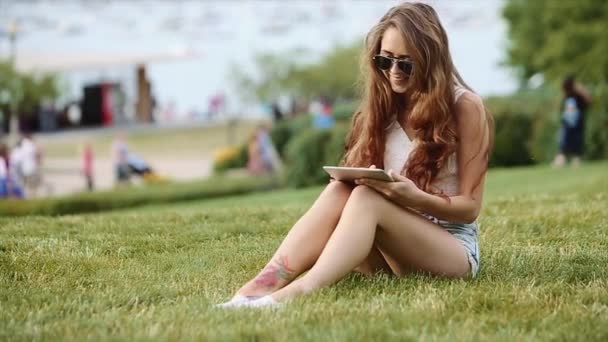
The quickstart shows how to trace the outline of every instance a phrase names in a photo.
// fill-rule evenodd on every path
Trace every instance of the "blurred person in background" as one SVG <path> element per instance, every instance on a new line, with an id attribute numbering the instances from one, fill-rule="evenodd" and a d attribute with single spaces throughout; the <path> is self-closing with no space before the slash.
<path id="1" fill-rule="evenodd" d="M 87 191 L 94 191 L 94 151 L 91 143 L 87 141 L 83 144 L 81 153 L 82 159 L 82 173 L 85 179 L 85 184 Z"/>
<path id="2" fill-rule="evenodd" d="M 372 276 L 378 273 L 400 276 L 418 273 L 454 278 L 475 277 L 480 267 L 477 218 L 481 209 L 484 189 L 484 181 L 493 139 L 493 120 L 479 96 L 468 87 L 455 68 L 449 51 L 447 35 L 434 9 L 426 4 L 408 2 L 391 8 L 371 30 L 366 38 L 362 58 L 365 86 L 364 96 L 353 120 L 342 165 L 352 167 L 376 167 L 386 169 L 396 182 L 388 182 L 360 179 L 353 184 L 335 181 L 329 183 L 309 210 L 296 222 L 266 266 L 252 279 L 239 289 L 233 298 L 218 307 L 254 307 L 271 306 L 335 283 L 354 270 Z"/>
<path id="3" fill-rule="evenodd" d="M 19 159 L 21 164 L 20 167 L 26 197 L 31 198 L 36 196 L 39 188 L 42 183 L 42 160 L 43 156 L 40 148 L 34 141 L 31 134 L 27 133 L 22 136 L 20 147 L 20 155 Z"/>
<path id="4" fill-rule="evenodd" d="M 148 162 L 138 155 L 130 151 L 127 156 L 127 162 L 129 170 L 132 175 L 137 175 L 145 180 L 150 179 L 150 180 L 158 178 L 158 176 L 151 167 Z"/>
<path id="5" fill-rule="evenodd" d="M 248 158 L 247 163 L 247 171 L 253 175 L 261 174 L 265 172 L 264 165 L 261 157 L 259 145 L 258 140 L 257 130 L 250 135 L 248 140 L 247 149 L 247 154 Z"/>
<path id="6" fill-rule="evenodd" d="M 321 96 L 312 107 L 316 111 L 311 113 L 314 115 L 313 119 L 313 123 L 314 127 L 321 129 L 328 129 L 332 128 L 335 124 L 335 120 L 333 116 L 333 109 L 332 102 L 329 97 Z"/>
<path id="7" fill-rule="evenodd" d="M 220 118 L 225 114 L 226 108 L 226 97 L 223 92 L 219 91 L 208 99 L 208 120 L 214 120 Z"/>
<path id="8" fill-rule="evenodd" d="M 126 133 L 123 131 L 119 131 L 116 135 L 111 148 L 111 152 L 115 174 L 116 184 L 121 185 L 128 184 L 130 180 L 130 168 L 128 163 L 129 149 L 128 145 L 126 141 Z"/>
<path id="9" fill-rule="evenodd" d="M 248 155 L 247 170 L 253 174 L 274 173 L 282 171 L 282 162 L 278 153 L 272 141 L 267 125 L 263 124 L 256 128 L 255 132 L 251 136 L 248 142 Z"/>
<path id="10" fill-rule="evenodd" d="M 22 198 L 24 197 L 24 179 L 22 170 L 23 156 L 21 147 L 22 143 L 22 139 L 19 139 L 10 151 L 8 161 L 8 188 L 9 196 L 13 197 Z"/>
<path id="11" fill-rule="evenodd" d="M 272 141 L 270 134 L 270 124 L 263 124 L 258 127 L 257 132 L 257 137 L 260 154 L 264 167 L 267 172 L 280 172 L 282 168 L 282 163 L 280 159 L 279 155 Z"/>
<path id="12" fill-rule="evenodd" d="M 581 158 L 584 152 L 584 131 L 586 111 L 591 102 L 591 97 L 588 91 L 580 84 L 576 81 L 574 76 L 570 75 L 563 81 L 562 88 L 564 94 L 564 98 L 562 102 L 562 107 L 559 136 L 559 152 L 556 156 L 553 163 L 554 167 L 563 167 L 567 161 L 567 157 L 571 157 L 571 164 L 574 168 L 580 166 Z"/>
<path id="13" fill-rule="evenodd" d="M 0 198 L 8 197 L 9 193 L 8 182 L 8 148 L 5 143 L 0 143 Z"/>
<path id="14" fill-rule="evenodd" d="M 275 124 L 283 120 L 284 116 L 277 102 L 276 101 L 271 104 L 271 108 L 273 120 Z"/>

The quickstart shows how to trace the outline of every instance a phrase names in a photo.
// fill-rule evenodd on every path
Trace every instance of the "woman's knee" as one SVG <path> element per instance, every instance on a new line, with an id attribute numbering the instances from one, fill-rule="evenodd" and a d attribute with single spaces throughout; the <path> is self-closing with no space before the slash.
<path id="1" fill-rule="evenodd" d="M 369 206 L 372 210 L 373 205 L 379 203 L 379 201 L 384 199 L 378 192 L 371 188 L 367 186 L 363 185 L 359 185 L 353 189 L 351 193 L 349 198 L 349 202 L 362 205 Z"/>
<path id="2" fill-rule="evenodd" d="M 335 216 L 336 221 L 347 202 L 352 190 L 351 186 L 345 183 L 337 181 L 333 181 L 327 185 L 323 192 L 319 196 L 311 208 L 316 214 L 325 213 L 331 213 L 332 217 Z"/>
<path id="3" fill-rule="evenodd" d="M 345 199 L 347 199 L 350 195 L 354 187 L 349 184 L 339 181 L 332 181 L 326 186 L 325 191 L 327 194 L 333 196 Z"/>

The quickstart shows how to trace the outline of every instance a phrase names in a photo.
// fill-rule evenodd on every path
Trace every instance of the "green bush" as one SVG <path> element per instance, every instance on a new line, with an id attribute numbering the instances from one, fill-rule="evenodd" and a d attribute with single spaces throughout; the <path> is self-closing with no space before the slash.
<path id="1" fill-rule="evenodd" d="M 528 142 L 531 134 L 532 122 L 529 116 L 522 114 L 510 114 L 499 116 L 495 118 L 495 123 L 497 128 L 495 134 L 494 148 L 490 160 L 490 166 L 515 166 L 532 164 L 532 157 Z"/>
<path id="2" fill-rule="evenodd" d="M 333 107 L 332 113 L 336 121 L 345 121 L 350 122 L 352 116 L 357 109 L 358 103 L 355 101 L 350 101 L 346 102 L 340 102 L 336 103 Z"/>
<path id="3" fill-rule="evenodd" d="M 589 116 L 586 125 L 585 148 L 586 151 L 585 156 L 589 159 L 604 159 L 608 158 L 608 112 L 596 112 Z"/>
<path id="4" fill-rule="evenodd" d="M 276 149 L 280 156 L 284 156 L 284 150 L 289 140 L 292 136 L 291 120 L 283 120 L 273 126 L 270 132 L 271 139 Z"/>
<path id="5" fill-rule="evenodd" d="M 144 187 L 132 187 L 100 192 L 84 193 L 63 197 L 43 199 L 21 200 L 12 199 L 0 201 L 0 216 L 50 215 L 50 216 L 104 211 L 134 207 L 148 204 L 171 203 L 233 195 L 276 188 L 280 186 L 280 182 L 271 176 L 258 177 L 215 177 L 202 181 L 180 183 L 148 185 Z"/>
<path id="6" fill-rule="evenodd" d="M 350 122 L 338 122 L 335 127 L 331 131 L 331 135 L 329 140 L 325 149 L 324 160 L 324 165 L 338 165 L 344 153 L 346 138 L 350 128 Z"/>
<path id="7" fill-rule="evenodd" d="M 312 125 L 312 119 L 311 115 L 305 113 L 291 119 L 280 121 L 271 128 L 270 135 L 272 140 L 277 151 L 281 157 L 285 157 L 285 150 L 287 145 L 291 139 L 302 131 L 311 127 Z"/>
<path id="8" fill-rule="evenodd" d="M 321 183 L 328 177 L 322 168 L 325 157 L 325 148 L 331 137 L 331 132 L 328 130 L 321 130 L 312 128 L 302 132 L 291 140 L 287 146 L 286 151 L 286 159 L 287 169 L 286 180 L 287 184 L 296 187 L 304 187 Z"/>
<path id="9" fill-rule="evenodd" d="M 286 183 L 291 186 L 296 187 L 302 187 L 326 183 L 329 178 L 321 166 L 328 165 L 337 165 L 344 152 L 344 145 L 346 136 L 348 129 L 346 124 L 337 125 L 330 130 L 311 129 L 304 131 L 294 138 L 289 144 L 287 148 L 287 160 Z"/>
<path id="10" fill-rule="evenodd" d="M 544 117 L 536 117 L 534 121 L 533 119 L 529 146 L 530 153 L 533 163 L 546 163 L 551 161 L 557 152 L 558 148 L 559 122 L 557 117 L 554 115 L 551 117 L 546 116 Z"/>
<path id="11" fill-rule="evenodd" d="M 214 162 L 213 169 L 214 173 L 221 173 L 230 169 L 238 168 L 242 168 L 246 167 L 248 160 L 248 151 L 247 146 L 248 145 L 244 144 L 238 147 L 238 152 L 233 158 L 229 158 L 219 161 Z"/>
<path id="12" fill-rule="evenodd" d="M 505 96 L 485 98 L 485 103 L 495 119 L 495 145 L 490 161 L 490 166 L 517 166 L 549 161 L 554 156 L 557 146 L 557 140 L 559 99 L 554 89 L 546 88 Z"/>
<path id="13" fill-rule="evenodd" d="M 518 166 L 551 161 L 557 152 L 561 96 L 560 89 L 547 87 L 506 96 L 491 97 L 484 100 L 495 119 L 495 144 L 490 162 L 490 166 Z M 286 162 L 287 170 L 287 183 L 293 186 L 304 186 L 323 182 L 326 178 L 319 168 L 324 164 L 337 164 L 343 152 L 344 139 L 353 113 L 356 109 L 356 102 L 341 102 L 334 105 L 334 115 L 338 124 L 330 131 L 316 131 L 311 128 L 311 115 L 301 115 L 293 119 L 280 122 L 273 127 L 270 133 L 278 152 Z M 587 113 L 586 136 L 586 157 L 590 159 L 608 158 L 608 87 L 598 87 L 594 92 L 594 103 Z M 243 146 L 238 156 L 216 167 L 221 170 L 233 167 L 244 167 L 247 162 L 246 146 Z"/>
<path id="14" fill-rule="evenodd" d="M 509 96 L 492 97 L 485 100 L 486 105 L 495 117 L 496 141 L 491 163 L 494 166 L 509 166 L 522 165 L 530 163 L 546 163 L 553 159 L 558 149 L 558 137 L 560 125 L 562 95 L 560 89 L 547 87 L 540 89 L 517 93 Z M 586 114 L 585 139 L 585 158 L 590 159 L 599 159 L 608 158 L 608 86 L 598 86 L 593 92 L 593 102 Z"/>
<path id="15" fill-rule="evenodd" d="M 587 114 L 586 120 L 585 143 L 586 157 L 589 159 L 604 159 L 608 158 L 608 85 L 604 84 L 597 87 L 593 93 L 592 104 Z"/>

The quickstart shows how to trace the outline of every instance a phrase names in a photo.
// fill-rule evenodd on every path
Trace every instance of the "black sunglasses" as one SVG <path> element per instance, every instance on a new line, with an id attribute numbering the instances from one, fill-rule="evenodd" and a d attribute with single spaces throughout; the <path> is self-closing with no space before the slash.
<path id="1" fill-rule="evenodd" d="M 376 67 L 382 70 L 391 70 L 393 63 L 397 63 L 398 68 L 404 73 L 409 76 L 412 73 L 414 65 L 413 61 L 406 59 L 400 59 L 392 57 L 380 55 L 377 55 L 373 57 Z"/>

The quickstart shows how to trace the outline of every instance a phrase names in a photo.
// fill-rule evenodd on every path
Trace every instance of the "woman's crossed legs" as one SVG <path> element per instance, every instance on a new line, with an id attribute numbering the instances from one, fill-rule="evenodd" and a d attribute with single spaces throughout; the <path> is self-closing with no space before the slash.
<path id="1" fill-rule="evenodd" d="M 466 275 L 470 269 L 465 249 L 459 241 L 443 228 L 409 210 L 400 207 L 366 186 L 352 187 L 340 182 L 332 182 L 325 189 L 310 209 L 298 220 L 264 269 L 238 291 L 239 295 L 256 297 L 271 294 L 274 301 L 282 301 L 319 288 L 333 284 L 354 270 L 369 274 L 384 271 L 402 275 L 412 270 L 450 277 L 460 277 Z M 306 274 L 294 281 L 301 274 L 308 270 Z"/>

